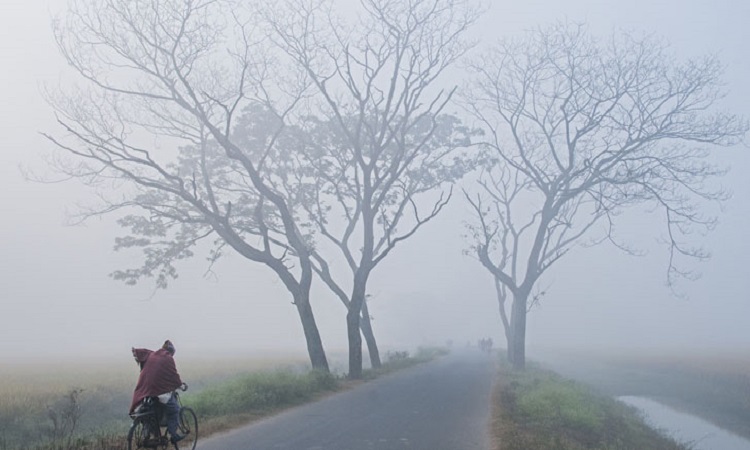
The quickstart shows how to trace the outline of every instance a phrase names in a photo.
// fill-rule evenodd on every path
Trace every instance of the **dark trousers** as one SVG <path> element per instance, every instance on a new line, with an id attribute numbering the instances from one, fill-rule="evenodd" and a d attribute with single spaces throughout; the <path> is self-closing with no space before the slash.
<path id="1" fill-rule="evenodd" d="M 166 417 L 167 429 L 171 436 L 177 436 L 178 424 L 178 419 L 180 408 L 180 406 L 174 394 L 173 394 L 167 403 L 163 404 L 164 410 Z"/>

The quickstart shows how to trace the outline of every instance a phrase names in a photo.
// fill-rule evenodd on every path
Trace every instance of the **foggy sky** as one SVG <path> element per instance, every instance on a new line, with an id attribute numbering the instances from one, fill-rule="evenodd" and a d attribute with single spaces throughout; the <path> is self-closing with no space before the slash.
<path id="1" fill-rule="evenodd" d="M 61 9 L 62 0 L 5 0 L 0 3 L 0 188 L 1 196 L 0 245 L 0 355 L 16 360 L 50 354 L 56 358 L 117 355 L 128 358 L 130 346 L 155 346 L 169 337 L 183 354 L 201 355 L 210 350 L 242 352 L 282 349 L 304 353 L 304 339 L 290 296 L 271 271 L 231 254 L 205 275 L 208 265 L 201 255 L 179 267 L 181 276 L 166 291 L 156 291 L 147 280 L 132 288 L 108 278 L 109 272 L 139 264 L 138 253 L 113 253 L 113 239 L 121 233 L 110 217 L 91 221 L 84 226 L 65 226 L 67 211 L 75 211 L 77 202 L 93 201 L 89 192 L 74 182 L 50 185 L 26 182 L 18 166 L 41 173 L 50 173 L 42 158 L 53 150 L 38 132 L 58 132 L 50 109 L 41 98 L 42 86 L 70 82 L 70 75 L 56 50 L 50 29 L 50 13 Z M 638 258 L 624 255 L 610 246 L 575 250 L 540 281 L 548 292 L 539 308 L 529 314 L 527 347 L 532 358 L 537 347 L 653 348 L 678 349 L 725 346 L 750 349 L 750 305 L 746 221 L 750 214 L 750 156 L 747 148 L 716 149 L 716 160 L 732 168 L 721 184 L 734 192 L 714 232 L 699 241 L 713 252 L 711 261 L 693 266 L 704 274 L 700 280 L 679 285 L 691 296 L 687 299 L 675 298 L 666 287 L 667 249 L 655 245 L 663 218 L 644 211 L 631 211 L 623 220 L 623 233 L 648 255 Z M 445 213 L 392 253 L 374 273 L 369 290 L 376 337 L 384 348 L 408 348 L 452 339 L 458 346 L 485 336 L 503 342 L 491 278 L 478 262 L 462 255 L 461 220 L 470 211 L 456 195 Z M 495 1 L 473 32 L 482 39 L 480 48 L 499 37 L 558 20 L 586 21 L 594 32 L 606 35 L 614 26 L 664 36 L 681 57 L 716 52 L 727 67 L 724 80 L 731 94 L 722 104 L 734 112 L 750 117 L 749 4 L 746 0 L 630 0 L 551 0 Z M 345 310 L 319 283 L 313 291 L 313 304 L 326 350 L 346 349 Z"/>

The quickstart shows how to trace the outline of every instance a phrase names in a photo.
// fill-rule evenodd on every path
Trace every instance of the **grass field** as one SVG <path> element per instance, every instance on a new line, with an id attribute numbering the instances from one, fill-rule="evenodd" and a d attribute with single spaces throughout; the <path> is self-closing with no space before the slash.
<path id="1" fill-rule="evenodd" d="M 138 368 L 133 361 L 126 362 L 37 365 L 18 365 L 0 369 L 0 450 L 61 450 L 65 449 L 116 450 L 124 448 L 124 438 L 130 425 L 127 414 L 133 388 L 138 376 Z M 286 407 L 306 402 L 328 393 L 355 385 L 335 375 L 310 372 L 304 359 L 264 357 L 246 359 L 178 360 L 178 370 L 191 389 L 181 397 L 184 405 L 190 405 L 199 415 L 201 435 L 227 429 L 266 416 Z M 436 349 L 422 349 L 412 355 L 402 352 L 386 354 L 384 367 L 377 371 L 365 370 L 365 379 L 432 359 L 444 352 Z M 75 418 L 75 427 L 70 426 Z"/>
<path id="2" fill-rule="evenodd" d="M 138 373 L 138 366 L 129 358 L 123 361 L 40 364 L 19 364 L 0 368 L 0 449 L 32 448 L 43 443 L 68 441 L 61 438 L 60 434 L 70 435 L 70 417 L 77 412 L 80 417 L 72 434 L 76 436 L 91 436 L 117 434 L 125 435 L 130 422 L 127 412 Z M 305 371 L 306 363 L 303 359 L 268 357 L 245 359 L 177 360 L 179 370 L 183 379 L 190 385 L 190 390 L 182 399 L 186 402 L 209 386 L 216 385 L 243 374 L 277 371 L 292 373 Z M 57 429 L 51 417 L 52 413 L 58 418 Z M 74 401 L 69 395 L 75 391 L 79 392 Z"/>

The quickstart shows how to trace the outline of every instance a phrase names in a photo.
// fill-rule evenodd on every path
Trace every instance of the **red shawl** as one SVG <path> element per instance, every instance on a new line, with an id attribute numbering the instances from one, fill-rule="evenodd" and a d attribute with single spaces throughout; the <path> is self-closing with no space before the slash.
<path id="1" fill-rule="evenodd" d="M 138 381 L 134 391 L 132 402 L 130 408 L 131 413 L 144 398 L 150 396 L 156 396 L 176 390 L 181 386 L 182 382 L 177 370 L 173 357 L 167 350 L 161 349 L 154 351 L 146 349 L 135 349 L 134 353 L 136 359 L 140 364 L 142 368 Z"/>

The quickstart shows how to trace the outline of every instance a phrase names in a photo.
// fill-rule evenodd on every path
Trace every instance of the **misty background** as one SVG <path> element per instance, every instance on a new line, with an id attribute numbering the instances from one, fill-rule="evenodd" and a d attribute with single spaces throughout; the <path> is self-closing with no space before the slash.
<path id="1" fill-rule="evenodd" d="M 130 346 L 155 347 L 167 338 L 174 340 L 180 356 L 198 357 L 211 352 L 248 354 L 272 350 L 305 354 L 304 337 L 288 292 L 271 270 L 230 253 L 211 268 L 202 254 L 178 266 L 181 276 L 166 290 L 157 290 L 147 280 L 132 288 L 109 278 L 108 273 L 139 264 L 139 252 L 113 252 L 114 237 L 121 234 L 112 217 L 91 220 L 81 226 L 66 226 L 77 205 L 97 201 L 78 181 L 53 184 L 27 182 L 22 171 L 56 177 L 44 160 L 54 149 L 38 132 L 58 132 L 52 111 L 43 98 L 44 87 L 70 83 L 72 78 L 53 42 L 51 18 L 65 7 L 65 0 L 4 0 L 0 5 L 0 210 L 0 355 L 7 361 L 24 361 L 42 356 L 54 358 L 130 358 Z M 647 254 L 642 257 L 627 256 L 610 245 L 576 249 L 539 282 L 547 293 L 529 316 L 527 348 L 530 357 L 543 348 L 642 350 L 750 350 L 750 304 L 746 221 L 750 215 L 750 155 L 747 148 L 715 149 L 715 160 L 731 169 L 720 183 L 735 194 L 720 212 L 714 204 L 705 207 L 720 213 L 718 228 L 711 234 L 694 238 L 713 253 L 710 261 L 691 265 L 703 274 L 697 282 L 682 281 L 678 288 L 690 297 L 676 298 L 665 285 L 668 253 L 658 242 L 664 219 L 647 211 L 629 210 L 620 222 L 619 236 Z M 371 278 L 369 305 L 378 342 L 384 350 L 444 343 L 450 339 L 459 347 L 487 336 L 504 345 L 492 277 L 477 261 L 464 255 L 463 222 L 470 212 L 460 195 L 455 195 L 446 211 L 397 248 Z M 730 94 L 720 106 L 750 117 L 749 4 L 743 0 L 634 0 L 630 2 L 591 0 L 547 0 L 516 2 L 494 0 L 471 33 L 480 38 L 479 49 L 497 39 L 558 20 L 586 21 L 594 34 L 606 37 L 615 27 L 663 36 L 681 58 L 715 52 L 727 67 L 723 79 Z M 324 346 L 329 352 L 346 349 L 345 308 L 316 280 L 311 297 Z"/>

